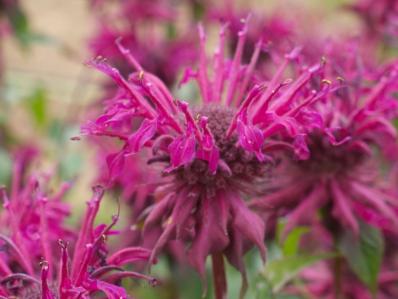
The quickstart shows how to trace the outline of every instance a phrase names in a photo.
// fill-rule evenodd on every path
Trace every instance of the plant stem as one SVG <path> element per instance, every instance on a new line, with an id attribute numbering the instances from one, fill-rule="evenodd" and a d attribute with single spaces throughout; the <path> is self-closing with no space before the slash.
<path id="1" fill-rule="evenodd" d="M 227 285 L 225 269 L 224 265 L 224 261 L 222 253 L 214 253 L 216 254 L 212 254 L 212 259 L 213 279 L 214 285 L 215 299 L 226 299 L 227 297 Z"/>
<path id="2" fill-rule="evenodd" d="M 335 298 L 337 299 L 341 299 L 342 297 L 342 271 L 344 260 L 340 257 L 336 257 L 333 262 L 334 274 L 334 284 Z"/>

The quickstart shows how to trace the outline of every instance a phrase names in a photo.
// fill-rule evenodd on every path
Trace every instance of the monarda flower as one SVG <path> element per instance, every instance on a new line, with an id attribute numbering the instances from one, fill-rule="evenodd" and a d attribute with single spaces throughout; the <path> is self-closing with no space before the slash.
<path id="1" fill-rule="evenodd" d="M 321 69 L 321 64 L 302 69 L 296 80 L 285 80 L 284 73 L 289 64 L 297 58 L 300 49 L 294 49 L 285 59 L 269 82 L 254 82 L 253 75 L 261 47 L 261 41 L 257 44 L 249 64 L 243 66 L 241 62 L 247 31 L 246 23 L 239 33 L 239 39 L 233 60 L 224 57 L 225 27 L 221 29 L 219 45 L 213 58 L 209 59 L 205 52 L 206 37 L 203 28 L 199 26 L 200 46 L 200 56 L 198 70 L 187 70 L 185 79 L 194 77 L 200 89 L 200 105 L 191 107 L 188 103 L 175 99 L 159 78 L 143 69 L 130 52 L 118 42 L 120 50 L 136 70 L 125 80 L 118 70 L 110 66 L 101 58 L 88 63 L 112 78 L 119 87 L 117 94 L 108 102 L 104 113 L 93 122 L 88 122 L 82 129 L 83 134 L 106 136 L 120 139 L 124 145 L 120 151 L 108 157 L 107 161 L 112 173 L 119 175 L 126 158 L 147 148 L 152 150 L 153 157 L 148 160 L 148 164 L 154 165 L 163 176 L 154 193 L 156 202 L 148 213 L 144 226 L 144 232 L 154 226 L 162 225 L 163 231 L 154 248 L 151 261 L 169 240 L 179 239 L 189 246 L 189 255 L 191 262 L 201 275 L 205 275 L 205 261 L 207 256 L 212 255 L 217 298 L 221 298 L 226 288 L 223 255 L 245 276 L 243 253 L 255 243 L 265 260 L 264 231 L 264 221 L 246 206 L 245 201 L 260 193 L 272 160 L 272 150 L 283 147 L 295 151 L 300 157 L 302 144 L 296 146 L 278 140 L 302 140 L 301 127 L 297 117 L 300 109 L 323 97 L 329 88 L 326 83 L 319 92 L 308 88 L 308 83 Z M 141 126 L 132 132 L 131 125 L 137 118 L 142 120 Z"/>
<path id="2" fill-rule="evenodd" d="M 147 279 L 151 284 L 157 283 L 153 278 L 128 270 L 123 270 L 122 266 L 135 261 L 148 260 L 150 256 L 150 250 L 136 247 L 127 247 L 109 255 L 105 242 L 107 237 L 115 232 L 111 230 L 117 220 L 116 216 L 110 225 L 100 225 L 94 228 L 94 221 L 99 209 L 100 202 L 104 193 L 101 187 L 94 187 L 94 196 L 88 203 L 88 208 L 83 220 L 77 241 L 73 248 L 73 256 L 72 265 L 69 272 L 69 260 L 67 244 L 75 235 L 72 231 L 65 228 L 64 222 L 69 210 L 60 200 L 69 186 L 65 184 L 59 192 L 52 196 L 47 195 L 39 185 L 33 175 L 24 188 L 20 187 L 21 173 L 19 172 L 21 164 L 17 161 L 14 171 L 14 178 L 10 198 L 2 189 L 4 205 L 1 216 L 2 226 L 0 236 L 1 251 L 0 256 L 0 296 L 7 298 L 14 296 L 21 298 L 44 298 L 49 299 L 62 298 L 66 299 L 79 298 L 89 298 L 96 293 L 101 292 L 114 299 L 129 298 L 127 292 L 117 284 L 120 280 L 127 277 Z"/>
<path id="3" fill-rule="evenodd" d="M 383 41 L 391 45 L 397 46 L 396 39 L 398 36 L 398 2 L 394 0 L 382 0 L 378 1 L 366 0 L 358 0 L 349 6 L 352 11 L 356 12 L 363 22 L 365 28 L 365 32 L 370 41 L 377 43 L 379 41 Z"/>
<path id="4" fill-rule="evenodd" d="M 177 10 L 173 1 L 167 0 L 146 1 L 138 0 L 131 0 L 127 1 L 117 1 L 117 11 L 114 15 L 110 9 L 101 11 L 101 5 L 93 11 L 97 13 L 99 27 L 96 34 L 91 39 L 89 43 L 89 47 L 94 56 L 100 55 L 107 58 L 112 64 L 116 66 L 123 75 L 127 75 L 130 71 L 124 62 L 124 58 L 116 46 L 114 42 L 116 38 L 122 38 L 125 45 L 132 49 L 134 55 L 140 62 L 146 70 L 156 74 L 165 82 L 167 86 L 172 86 L 176 83 L 178 74 L 185 67 L 197 59 L 197 52 L 194 41 L 189 30 L 182 32 L 175 25 L 178 18 Z M 189 23 L 186 27 L 190 28 Z"/>
<path id="5" fill-rule="evenodd" d="M 252 201 L 253 207 L 288 215 L 286 231 L 299 224 L 310 223 L 317 219 L 317 211 L 321 209 L 322 221 L 335 235 L 344 228 L 348 228 L 358 235 L 359 231 L 359 219 L 384 229 L 398 232 L 397 210 L 398 200 L 391 187 L 386 184 L 386 176 L 382 169 L 383 162 L 393 159 L 397 152 L 397 133 L 391 121 L 397 112 L 397 103 L 393 95 L 397 90 L 397 65 L 393 63 L 379 71 L 370 71 L 362 68 L 357 55 L 347 52 L 346 61 L 337 63 L 331 55 L 330 62 L 325 67 L 325 77 L 349 78 L 338 90 L 312 105 L 312 112 L 302 111 L 302 123 L 307 123 L 304 140 L 307 146 L 302 148 L 309 156 L 308 160 L 286 159 L 281 164 L 269 194 L 262 198 Z"/>
<path id="6" fill-rule="evenodd" d="M 73 232 L 65 226 L 65 221 L 69 214 L 69 206 L 62 202 L 61 199 L 70 187 L 70 183 L 64 183 L 56 194 L 49 194 L 46 184 L 48 179 L 45 175 L 37 175 L 33 174 L 26 178 L 26 174 L 28 167 L 30 167 L 36 154 L 36 150 L 29 148 L 23 148 L 15 154 L 12 172 L 12 182 L 9 196 L 4 187 L 1 188 L 0 193 L 3 203 L 3 208 L 0 214 L 1 238 L 3 242 L 12 242 L 13 248 L 17 249 L 20 255 L 9 255 L 1 253 L 3 261 L 1 275 L 10 274 L 12 270 L 7 266 L 19 262 L 27 273 L 34 274 L 33 266 L 28 262 L 27 257 L 37 261 L 43 256 L 51 265 L 53 262 L 52 250 L 57 246 L 58 239 L 70 240 L 73 236 Z"/>
<path id="7" fill-rule="evenodd" d="M 300 287 L 292 285 L 286 287 L 285 292 L 290 294 L 303 295 L 312 298 L 336 299 L 340 298 L 361 299 L 370 299 L 374 298 L 383 299 L 397 298 L 398 294 L 397 281 L 398 283 L 398 274 L 396 266 L 397 261 L 395 257 L 395 261 L 390 259 L 395 268 L 389 267 L 387 263 L 383 263 L 382 269 L 378 275 L 376 295 L 373 295 L 371 291 L 349 270 L 345 264 L 341 265 L 338 283 L 336 280 L 335 267 L 332 263 L 323 261 L 305 269 L 299 274 Z"/>
<path id="8" fill-rule="evenodd" d="M 222 0 L 219 6 L 208 4 L 206 13 L 209 21 L 221 21 L 227 23 L 231 34 L 229 40 L 229 46 L 232 50 L 236 47 L 238 40 L 238 33 L 241 29 L 241 21 L 245 16 L 250 15 L 250 25 L 246 40 L 246 47 L 243 54 L 243 61 L 249 61 L 251 56 L 251 48 L 254 48 L 259 39 L 263 39 L 263 49 L 268 50 L 273 49 L 269 51 L 259 59 L 266 59 L 273 53 L 284 53 L 291 49 L 297 37 L 293 29 L 295 24 L 284 15 L 276 13 L 267 16 L 259 11 L 252 13 L 248 10 L 238 6 L 234 1 L 228 0 Z"/>

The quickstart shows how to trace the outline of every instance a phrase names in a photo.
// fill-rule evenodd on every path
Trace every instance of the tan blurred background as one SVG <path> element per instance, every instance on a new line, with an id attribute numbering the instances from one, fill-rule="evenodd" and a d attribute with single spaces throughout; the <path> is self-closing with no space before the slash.
<path id="1" fill-rule="evenodd" d="M 33 31 L 40 33 L 49 38 L 47 42 L 34 43 L 29 51 L 22 51 L 15 42 L 7 37 L 4 42 L 4 51 L 6 67 L 6 82 L 13 92 L 7 96 L 16 97 L 26 95 L 32 87 L 42 83 L 49 90 L 50 98 L 58 102 L 69 103 L 73 101 L 73 109 L 66 111 L 76 113 L 92 97 L 95 90 L 96 74 L 85 67 L 82 63 L 89 58 L 86 47 L 88 38 L 95 30 L 93 17 L 89 12 L 87 0 L 23 0 L 21 2 L 29 18 L 30 25 Z M 247 6 L 249 2 L 258 11 L 270 11 L 277 7 L 279 11 L 292 15 L 308 9 L 313 10 L 314 19 L 312 23 L 318 24 L 322 29 L 334 34 L 346 33 L 350 31 L 355 31 L 355 20 L 346 13 L 335 10 L 338 5 L 348 1 L 338 0 L 251 0 L 247 1 L 238 1 Z M 313 28 L 314 34 L 321 28 Z"/>

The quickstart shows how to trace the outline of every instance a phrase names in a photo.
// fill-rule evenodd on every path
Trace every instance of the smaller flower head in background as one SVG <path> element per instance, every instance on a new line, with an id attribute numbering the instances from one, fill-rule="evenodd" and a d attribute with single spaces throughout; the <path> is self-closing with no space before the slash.
<path id="1" fill-rule="evenodd" d="M 149 259 L 151 251 L 137 247 L 127 247 L 108 255 L 108 250 L 105 242 L 108 236 L 115 233 L 110 229 L 116 224 L 118 217 L 114 217 L 110 225 L 101 224 L 95 227 L 94 223 L 104 191 L 102 187 L 94 187 L 94 197 L 88 202 L 88 207 L 80 229 L 77 233 L 66 228 L 64 221 L 69 215 L 69 209 L 61 200 L 65 192 L 69 188 L 68 184 L 62 186 L 59 192 L 52 196 L 47 194 L 45 188 L 39 183 L 38 176 L 32 175 L 25 185 L 23 178 L 27 160 L 27 155 L 19 155 L 15 161 L 11 194 L 9 198 L 3 188 L 2 193 L 4 205 L 1 215 L 2 229 L 0 236 L 1 247 L 0 258 L 0 296 L 18 296 L 18 298 L 88 298 L 96 292 L 101 292 L 114 299 L 129 298 L 125 290 L 117 284 L 123 278 L 130 277 L 148 280 L 152 284 L 157 283 L 153 278 L 128 270 L 123 270 L 123 266 L 132 262 Z M 72 239 L 78 233 L 77 243 L 73 245 L 73 256 L 71 269 L 69 270 L 68 240 Z"/>

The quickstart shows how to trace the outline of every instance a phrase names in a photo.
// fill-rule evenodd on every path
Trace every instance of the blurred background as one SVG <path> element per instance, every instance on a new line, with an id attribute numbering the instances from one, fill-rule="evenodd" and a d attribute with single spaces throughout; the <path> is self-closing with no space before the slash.
<path id="1" fill-rule="evenodd" d="M 0 150 L 0 168 L 2 184 L 5 179 L 10 162 L 7 147 L 22 144 L 33 144 L 44 151 L 45 163 L 53 164 L 57 160 L 64 179 L 70 179 L 79 173 L 79 178 L 71 195 L 77 203 L 84 201 L 90 194 L 89 186 L 93 179 L 93 152 L 82 142 L 74 142 L 69 139 L 79 134 L 79 126 L 83 120 L 88 106 L 100 98 L 100 82 L 104 77 L 83 64 L 94 55 L 89 51 L 88 43 L 91 37 L 96 34 L 98 22 L 87 0 L 72 0 L 68 1 L 54 0 L 21 0 L 20 5 L 22 11 L 13 18 L 13 25 L 16 35 L 4 33 L 0 41 L 0 51 L 2 62 L 0 93 L 0 121 L 2 132 L 2 143 L 8 145 Z M 354 35 L 358 27 L 358 21 L 355 16 L 341 9 L 342 5 L 350 2 L 342 0 L 327 0 L 323 1 L 311 0 L 248 0 L 236 1 L 236 5 L 242 6 L 257 13 L 269 13 L 277 11 L 285 17 L 294 19 L 298 16 L 306 15 L 306 24 L 314 24 L 313 28 L 300 28 L 300 30 L 309 30 L 315 35 L 322 30 L 324 35 L 336 36 L 348 33 Z M 184 6 L 184 0 L 175 5 Z M 215 6 L 223 1 L 213 1 Z M 115 1 L 107 0 L 110 4 Z"/>
<path id="2" fill-rule="evenodd" d="M 101 98 L 101 86 L 104 76 L 86 66 L 84 62 L 94 57 L 88 46 L 89 39 L 95 34 L 98 27 L 98 21 L 87 0 L 22 0 L 20 3 L 21 11 L 15 14 L 11 23 L 15 34 L 10 34 L 7 28 L 1 32 L 0 49 L 0 184 L 6 184 L 10 180 L 11 156 L 13 149 L 24 144 L 35 145 L 42 153 L 38 167 L 53 171 L 54 166 L 60 175 L 60 180 L 74 180 L 76 184 L 68 196 L 74 211 L 72 222 L 77 219 L 82 212 L 85 201 L 90 197 L 92 184 L 95 178 L 96 163 L 94 150 L 84 140 L 72 142 L 71 137 L 79 135 L 80 127 L 90 106 Z M 314 35 L 321 31 L 325 35 L 336 36 L 349 34 L 354 35 L 360 23 L 356 16 L 340 8 L 350 2 L 346 0 L 238 0 L 236 4 L 257 12 L 266 13 L 277 11 L 288 18 L 296 19 L 305 15 L 307 24 L 299 29 Z M 200 286 L 198 277 L 191 281 L 185 277 L 185 284 L 181 283 L 179 288 L 183 288 L 187 298 L 200 298 Z M 105 201 L 102 210 L 108 213 L 103 213 L 99 220 L 109 221 L 109 212 L 117 209 L 115 201 Z M 238 292 L 240 281 L 239 273 L 232 271 L 231 285 Z M 167 277 L 172 270 L 162 265 L 162 260 L 156 270 L 159 275 Z M 248 256 L 249 264 L 258 265 L 258 256 L 254 254 Z M 141 285 L 139 293 L 154 292 Z M 156 293 L 150 295 L 146 294 L 144 298 L 161 298 Z M 178 1 L 179 5 L 184 6 L 184 1 Z M 172 298 L 166 294 L 162 298 Z M 219 1 L 212 1 L 216 6 Z"/>

